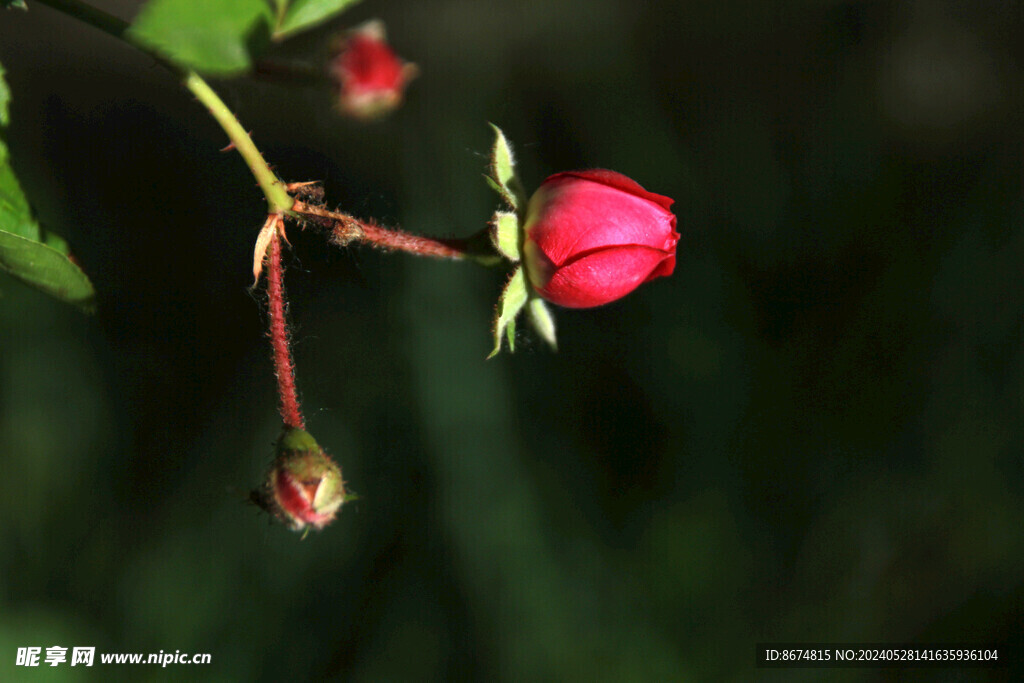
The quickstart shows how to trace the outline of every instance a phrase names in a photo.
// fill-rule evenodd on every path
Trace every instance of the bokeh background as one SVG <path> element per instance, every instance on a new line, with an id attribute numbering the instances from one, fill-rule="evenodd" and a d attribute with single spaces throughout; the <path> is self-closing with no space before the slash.
<path id="1" fill-rule="evenodd" d="M 463 236 L 482 228 L 498 201 L 482 180 L 493 120 L 514 141 L 527 187 L 560 170 L 606 166 L 674 199 L 683 239 L 676 272 L 603 309 L 558 312 L 559 353 L 522 332 L 517 353 L 486 362 L 489 321 L 503 275 L 472 266 L 328 246 L 320 236 L 292 231 L 287 275 L 299 386 L 311 431 L 339 462 L 359 499 L 328 530 L 301 540 L 243 501 L 268 466 L 279 425 L 260 294 L 246 291 L 263 198 L 209 116 L 152 60 L 45 7 L 0 13 L 0 56 L 14 95 L 9 140 L 16 169 L 43 222 L 65 234 L 98 289 L 99 313 L 90 318 L 4 276 L 0 288 L 0 678 L 80 680 L 751 680 L 1008 680 L 1014 671 L 754 671 L 754 644 L 762 641 L 1001 642 L 1021 656 L 1024 585 L 1022 450 L 1024 206 L 1022 202 L 1022 10 L 1019 2 L 989 0 L 577 1 L 365 0 L 335 24 L 294 39 L 269 57 L 322 65 L 337 30 L 379 16 L 399 53 L 422 68 L 404 107 L 382 122 L 360 126 L 334 114 L 328 85 L 246 78 L 216 84 L 284 179 L 323 179 L 331 204 L 424 234 Z M 210 652 L 211 666 L 15 669 L 16 647 L 95 646 L 100 652 Z M 137 3 L 96 3 L 128 19 Z"/>

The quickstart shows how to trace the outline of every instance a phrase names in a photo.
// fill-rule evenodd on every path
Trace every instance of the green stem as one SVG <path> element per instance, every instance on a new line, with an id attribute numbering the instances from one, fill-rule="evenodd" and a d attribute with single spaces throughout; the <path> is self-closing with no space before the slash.
<path id="1" fill-rule="evenodd" d="M 153 57 L 180 79 L 182 83 L 208 110 L 220 125 L 243 158 L 265 195 L 270 213 L 284 213 L 290 210 L 293 200 L 266 162 L 246 131 L 233 113 L 211 87 L 194 71 L 181 68 L 136 42 L 128 32 L 129 24 L 121 19 L 78 0 L 36 0 L 40 3 L 80 20 L 125 42 Z"/>
<path id="2" fill-rule="evenodd" d="M 189 71 L 185 76 L 184 84 L 207 108 L 213 117 L 217 120 L 247 164 L 267 198 L 270 213 L 284 213 L 291 209 L 293 201 L 281 182 L 268 166 L 249 135 L 232 112 L 223 101 L 197 73 Z"/>

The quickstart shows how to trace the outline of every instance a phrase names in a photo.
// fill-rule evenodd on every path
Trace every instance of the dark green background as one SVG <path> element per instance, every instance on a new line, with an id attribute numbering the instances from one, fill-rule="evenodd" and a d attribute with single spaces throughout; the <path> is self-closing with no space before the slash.
<path id="1" fill-rule="evenodd" d="M 1020 658 L 1024 551 L 1021 427 L 1024 218 L 1022 199 L 1022 14 L 1019 2 L 886 1 L 364 1 L 333 26 L 296 39 L 272 56 L 322 61 L 334 30 L 375 16 L 386 20 L 396 49 L 423 70 L 401 111 L 371 126 L 335 116 L 327 88 L 243 79 L 215 84 L 284 179 L 323 179 L 332 205 L 431 235 L 467 235 L 483 226 L 498 202 L 482 179 L 493 120 L 514 142 L 528 189 L 558 170 L 607 166 L 675 199 L 681 239 L 676 273 L 602 309 L 558 312 L 559 353 L 522 333 L 518 353 L 487 362 L 489 320 L 503 277 L 482 268 L 327 246 L 321 237 L 293 230 L 288 275 L 299 385 L 310 428 L 360 496 L 330 528 L 303 541 L 242 502 L 269 462 L 279 423 L 260 296 L 248 293 L 252 247 L 265 205 L 247 170 L 203 109 L 149 58 L 43 7 L 0 13 L 0 53 L 13 93 L 10 139 L 14 164 L 44 223 L 64 233 L 98 288 L 99 314 L 90 318 L 4 277 L 0 283 L 0 679 L 21 679 L 378 680 L 750 680 L 756 641 L 1004 642 Z M 17 646 L 96 646 L 99 652 L 210 652 L 211 667 L 15 670 Z M 762 671 L 771 680 L 896 680 L 896 672 Z M 933 670 L 902 677 L 915 680 L 1007 679 L 1012 672 Z M 133 4 L 102 3 L 130 19 Z"/>

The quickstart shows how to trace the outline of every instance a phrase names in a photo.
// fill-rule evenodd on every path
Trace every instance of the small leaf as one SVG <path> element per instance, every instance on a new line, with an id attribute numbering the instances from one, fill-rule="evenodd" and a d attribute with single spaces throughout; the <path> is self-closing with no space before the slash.
<path id="1" fill-rule="evenodd" d="M 543 340 L 549 344 L 553 350 L 557 350 L 556 332 L 554 318 L 549 308 L 544 300 L 535 296 L 530 299 L 527 312 L 530 321 L 533 327 Z"/>
<path id="2" fill-rule="evenodd" d="M 294 0 L 288 8 L 281 22 L 274 33 L 274 39 L 280 39 L 311 28 L 333 18 L 358 2 L 360 0 Z"/>
<path id="3" fill-rule="evenodd" d="M 497 251 L 510 261 L 516 262 L 520 261 L 520 228 L 517 214 L 499 211 L 494 214 L 490 226 L 490 235 L 493 245 Z"/>
<path id="4" fill-rule="evenodd" d="M 93 310 L 95 294 L 91 283 L 85 273 L 64 254 L 48 245 L 6 232 L 0 232 L 0 268 L 15 277 L 63 301 L 74 304 L 88 311 Z"/>
<path id="5" fill-rule="evenodd" d="M 14 8 L 26 11 L 29 10 L 24 0 L 0 0 L 0 5 L 6 9 Z"/>
<path id="6" fill-rule="evenodd" d="M 496 308 L 496 314 L 493 326 L 493 337 L 495 341 L 495 347 L 487 358 L 489 359 L 495 356 L 500 352 L 502 344 L 502 336 L 526 303 L 529 292 L 521 265 L 515 269 L 503 291 Z M 514 350 L 511 338 L 510 341 L 510 350 Z M 514 337 L 514 327 L 511 335 Z"/>
<path id="7" fill-rule="evenodd" d="M 270 5 L 264 0 L 151 0 L 142 9 L 129 30 L 130 38 L 158 52 L 179 65 L 207 73 L 225 75 L 243 72 L 251 67 L 253 51 L 257 51 L 268 43 L 273 16 Z"/>

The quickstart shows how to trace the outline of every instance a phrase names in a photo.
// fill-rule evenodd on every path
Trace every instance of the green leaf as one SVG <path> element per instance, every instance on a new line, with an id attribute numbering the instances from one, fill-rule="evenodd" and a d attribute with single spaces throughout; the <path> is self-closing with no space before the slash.
<path id="1" fill-rule="evenodd" d="M 0 5 L 6 9 L 14 8 L 19 9 L 26 11 L 29 10 L 24 0 L 0 0 Z"/>
<path id="2" fill-rule="evenodd" d="M 549 308 L 544 300 L 534 295 L 529 302 L 527 312 L 528 317 L 533 327 L 544 341 L 545 341 L 551 346 L 553 350 L 557 350 L 557 344 L 554 318 Z"/>
<path id="3" fill-rule="evenodd" d="M 35 241 L 40 241 L 41 232 L 31 213 L 31 210 L 14 174 L 13 170 L 7 162 L 7 147 L 0 138 L 0 230 Z"/>
<path id="4" fill-rule="evenodd" d="M 81 269 L 68 258 L 69 251 L 66 242 L 55 234 L 43 231 L 36 221 L 14 173 L 8 162 L 9 155 L 4 140 L 0 137 L 0 269 L 25 282 L 63 300 L 91 310 L 94 298 L 94 290 L 88 278 Z M 8 124 L 8 108 L 10 92 L 3 77 L 3 69 L 0 65 L 0 128 Z"/>
<path id="5" fill-rule="evenodd" d="M 520 261 L 520 225 L 517 215 L 509 212 L 497 211 L 492 218 L 489 231 L 492 243 L 496 250 L 508 260 L 515 262 Z"/>
<path id="6" fill-rule="evenodd" d="M 0 268 L 15 277 L 63 301 L 74 304 L 88 311 L 94 309 L 94 290 L 90 281 L 83 271 L 69 259 L 67 255 L 43 243 L 31 240 L 6 232 L 0 231 Z"/>
<path id="7" fill-rule="evenodd" d="M 496 308 L 496 313 L 493 325 L 493 337 L 495 341 L 495 347 L 487 358 L 489 359 L 497 355 L 501 350 L 503 336 L 508 328 L 512 326 L 515 318 L 526 303 L 529 293 L 522 266 L 518 266 L 514 271 L 503 291 Z M 514 351 L 514 326 L 509 337 L 509 343 L 510 351 Z"/>
<path id="8" fill-rule="evenodd" d="M 288 8 L 281 22 L 274 33 L 275 39 L 280 39 L 311 28 L 331 19 L 359 1 L 360 0 L 294 0 Z"/>
<path id="9" fill-rule="evenodd" d="M 8 163 L 9 152 L 4 140 L 0 137 L 0 230 L 38 241 L 40 237 L 39 227 L 32 218 L 30 208 L 24 196 L 12 169 Z M 9 123 L 9 104 L 11 97 L 9 88 L 5 82 L 3 66 L 0 64 L 0 129 Z"/>
<path id="10" fill-rule="evenodd" d="M 495 133 L 495 139 L 492 146 L 488 183 L 514 211 L 518 212 L 526 208 L 520 182 L 516 176 L 514 156 L 510 145 L 500 128 L 493 124 L 489 124 Z"/>
<path id="11" fill-rule="evenodd" d="M 0 66 L 0 127 L 5 127 L 9 121 L 9 113 L 10 91 L 7 85 L 4 77 L 5 73 L 1 64 Z"/>
<path id="12" fill-rule="evenodd" d="M 215 75 L 235 74 L 250 69 L 252 62 L 252 52 L 261 50 L 268 42 L 273 19 L 270 5 L 264 0 L 151 0 L 143 8 L 129 30 L 130 38 L 159 53 L 180 66 Z"/>

